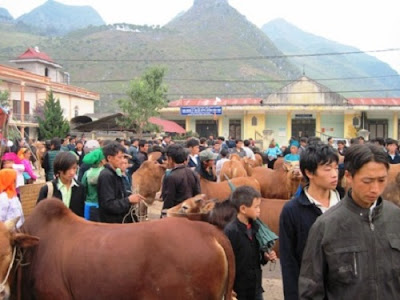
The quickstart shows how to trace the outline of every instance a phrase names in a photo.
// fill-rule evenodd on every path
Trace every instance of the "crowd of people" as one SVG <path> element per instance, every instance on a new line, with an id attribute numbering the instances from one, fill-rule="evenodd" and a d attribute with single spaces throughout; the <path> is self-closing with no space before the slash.
<path id="1" fill-rule="evenodd" d="M 377 139 L 367 142 L 361 137 L 350 140 L 349 147 L 346 140 L 339 140 L 334 148 L 332 137 L 323 142 L 318 137 L 290 139 L 287 147 L 280 147 L 273 139 L 265 151 L 256 147 L 253 140 L 227 140 L 223 137 L 190 138 L 183 144 L 174 142 L 169 135 L 148 140 L 130 139 L 77 141 L 76 137 L 54 138 L 48 143 L 48 149 L 39 161 L 44 170 L 46 183 L 40 190 L 37 201 L 53 197 L 58 198 L 77 215 L 95 221 L 109 223 L 128 223 L 137 221 L 134 215 L 129 213 L 133 205 L 145 200 L 143 196 L 132 190 L 132 176 L 148 158 L 151 152 L 161 153 L 157 162 L 165 166 L 166 170 L 162 183 L 161 196 L 164 211 L 201 192 L 200 180 L 218 181 L 221 168 L 232 154 L 254 160 L 256 152 L 262 156 L 265 167 L 272 168 L 280 156 L 287 162 L 298 161 L 305 181 L 293 198 L 285 204 L 280 216 L 280 258 L 285 299 L 343 299 L 363 295 L 362 299 L 380 293 L 392 300 L 391 295 L 400 293 L 400 284 L 395 280 L 388 282 L 400 262 L 400 249 L 398 243 L 399 208 L 383 200 L 381 196 L 387 181 L 389 165 L 400 163 L 397 139 Z M 261 276 L 260 264 L 276 259 L 276 253 L 262 253 L 255 237 L 258 227 L 254 220 L 260 216 L 260 193 L 249 187 L 241 187 L 231 194 L 230 200 L 237 210 L 237 215 L 224 230 L 232 245 L 235 254 L 237 273 L 234 287 L 239 299 L 262 299 Z M 18 187 L 35 181 L 37 176 L 32 168 L 32 147 L 19 139 L 14 149 L 8 149 L 1 158 L 0 182 L 0 221 L 20 216 L 18 227 L 24 222 Z M 339 183 L 343 175 L 352 188 L 346 193 Z M 86 216 L 85 208 L 88 204 L 91 209 L 90 216 Z M 368 288 L 363 283 L 369 281 Z"/>

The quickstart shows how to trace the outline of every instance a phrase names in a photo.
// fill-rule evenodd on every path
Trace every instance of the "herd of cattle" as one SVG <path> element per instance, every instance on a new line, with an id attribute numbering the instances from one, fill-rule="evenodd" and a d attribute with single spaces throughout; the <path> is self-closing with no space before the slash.
<path id="1" fill-rule="evenodd" d="M 221 182 L 200 181 L 202 194 L 187 200 L 167 212 L 167 216 L 183 216 L 187 218 L 170 218 L 134 224 L 107 224 L 90 222 L 76 216 L 59 201 L 45 200 L 38 204 L 19 232 L 14 231 L 16 220 L 0 223 L 0 300 L 7 299 L 11 294 L 11 299 L 216 299 L 233 299 L 233 283 L 235 271 L 233 251 L 228 240 L 220 230 L 230 219 L 235 212 L 227 200 L 234 186 L 250 185 L 259 191 L 262 197 L 260 218 L 275 232 L 279 231 L 279 216 L 283 206 L 295 193 L 299 185 L 304 183 L 298 163 L 285 164 L 280 158 L 275 164 L 273 170 L 262 166 L 262 158 L 258 155 L 255 161 L 244 160 L 234 156 L 229 163 L 225 163 L 221 171 Z M 133 190 L 145 197 L 147 204 L 140 209 L 144 210 L 156 200 L 166 167 L 157 163 L 157 154 L 152 154 L 133 176 Z M 400 205 L 400 165 L 390 165 L 388 184 L 383 197 Z M 188 219 L 206 221 L 194 222 Z M 341 183 L 347 189 L 346 182 Z"/>

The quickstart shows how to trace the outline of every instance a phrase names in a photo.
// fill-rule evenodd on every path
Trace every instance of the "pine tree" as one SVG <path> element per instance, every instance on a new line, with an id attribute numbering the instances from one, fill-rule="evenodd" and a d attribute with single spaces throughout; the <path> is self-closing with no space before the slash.
<path id="1" fill-rule="evenodd" d="M 64 119 L 62 109 L 59 100 L 54 98 L 53 92 L 51 90 L 44 104 L 43 111 L 44 118 L 38 117 L 37 118 L 39 125 L 39 139 L 43 140 L 46 139 L 51 139 L 54 137 L 64 137 L 68 133 L 70 129 L 68 121 Z"/>

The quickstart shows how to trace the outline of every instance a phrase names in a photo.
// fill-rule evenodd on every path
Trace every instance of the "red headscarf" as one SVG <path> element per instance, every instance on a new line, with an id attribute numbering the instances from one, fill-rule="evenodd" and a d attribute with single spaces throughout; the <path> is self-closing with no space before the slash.
<path id="1" fill-rule="evenodd" d="M 17 174 L 15 170 L 13 169 L 1 169 L 0 172 L 0 192 L 6 192 L 8 196 L 8 198 L 12 198 L 16 196 L 17 195 L 16 186 L 16 178 Z"/>

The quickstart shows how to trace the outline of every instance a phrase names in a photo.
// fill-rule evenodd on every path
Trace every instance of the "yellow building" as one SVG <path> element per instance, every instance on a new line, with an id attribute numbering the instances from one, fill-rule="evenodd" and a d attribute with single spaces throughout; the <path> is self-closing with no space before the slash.
<path id="1" fill-rule="evenodd" d="M 366 129 L 370 133 L 369 138 L 381 137 L 385 138 L 390 137 L 398 139 L 399 128 L 398 115 L 400 108 L 400 98 L 357 98 L 347 99 L 308 77 L 304 76 L 263 99 L 259 98 L 229 99 L 183 99 L 170 102 L 168 106 L 161 111 L 162 117 L 176 122 L 182 126 L 188 131 L 194 131 L 206 137 L 210 134 L 227 137 L 232 136 L 237 139 L 251 139 L 259 140 L 270 134 L 281 145 L 285 145 L 291 137 L 314 136 L 319 136 L 324 140 L 330 136 L 340 138 L 352 138 L 357 136 L 360 129 Z"/>

